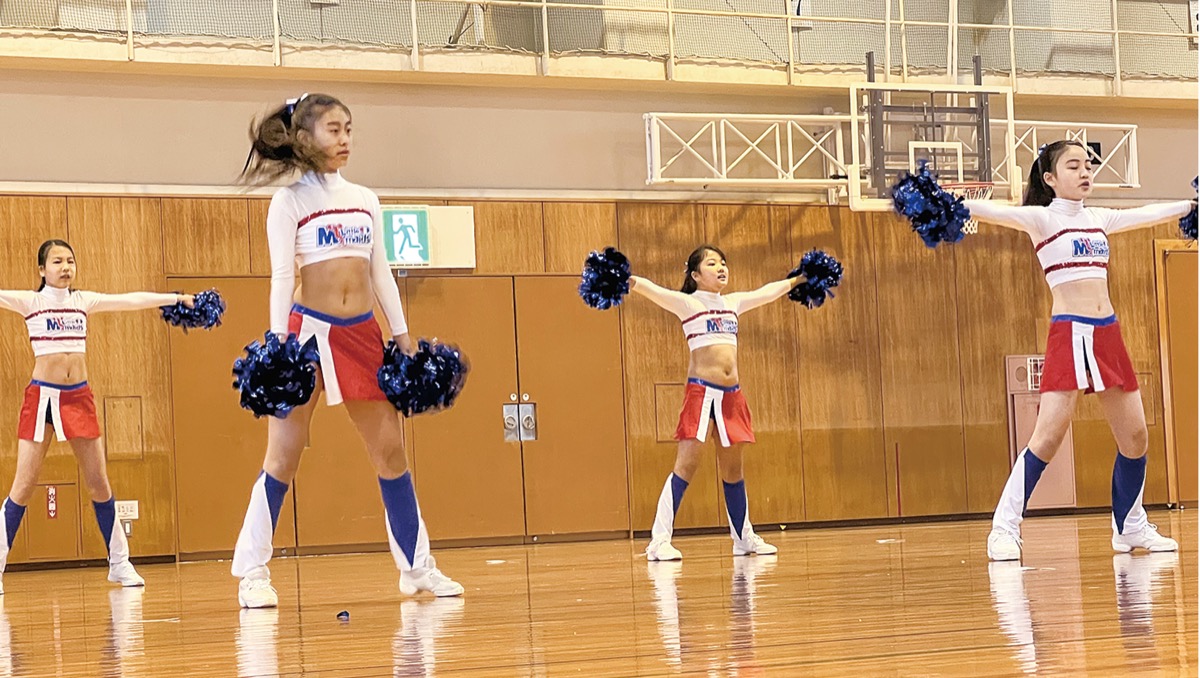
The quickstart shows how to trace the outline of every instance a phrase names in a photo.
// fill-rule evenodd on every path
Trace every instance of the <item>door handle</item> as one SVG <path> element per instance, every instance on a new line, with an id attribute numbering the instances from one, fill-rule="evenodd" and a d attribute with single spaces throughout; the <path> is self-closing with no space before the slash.
<path id="1" fill-rule="evenodd" d="M 519 413 L 517 404 L 502 404 L 502 412 L 504 431 L 504 442 L 516 442 L 521 440 L 521 435 L 518 429 L 518 423 Z"/>
<path id="2" fill-rule="evenodd" d="M 537 440 L 538 434 L 537 429 L 536 404 L 532 403 L 524 404 L 518 406 L 521 427 L 520 432 L 520 440 L 525 441 L 533 441 Z"/>

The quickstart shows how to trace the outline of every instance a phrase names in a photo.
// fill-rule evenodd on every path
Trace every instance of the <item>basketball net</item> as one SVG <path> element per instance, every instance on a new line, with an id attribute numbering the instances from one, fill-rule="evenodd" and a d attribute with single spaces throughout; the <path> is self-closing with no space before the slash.
<path id="1" fill-rule="evenodd" d="M 989 182 L 944 182 L 941 187 L 957 196 L 961 196 L 965 200 L 987 200 L 991 198 L 993 190 L 993 184 Z M 978 230 L 978 219 L 971 218 L 964 224 L 963 232 L 969 234 L 976 234 Z"/>

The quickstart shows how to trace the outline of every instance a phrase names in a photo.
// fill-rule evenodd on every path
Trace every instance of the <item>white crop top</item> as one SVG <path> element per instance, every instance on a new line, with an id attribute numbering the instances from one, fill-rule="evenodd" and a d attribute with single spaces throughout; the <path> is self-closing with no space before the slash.
<path id="1" fill-rule="evenodd" d="M 270 204 L 267 220 L 267 232 L 272 270 L 270 301 L 270 322 L 272 332 L 285 335 L 295 290 L 295 268 L 341 257 L 368 259 L 375 296 L 387 318 L 393 337 L 408 332 L 395 279 L 388 264 L 383 242 L 381 205 L 374 192 L 346 180 L 338 173 L 318 175 L 309 171 L 294 183 L 277 191 Z"/>
<path id="2" fill-rule="evenodd" d="M 85 353 L 88 319 L 88 313 L 147 309 L 176 304 L 179 295 L 141 292 L 122 294 L 103 294 L 85 291 L 71 291 L 47 286 L 40 291 L 0 291 L 0 308 L 24 314 L 30 341 L 35 357 L 51 354 L 74 353 Z"/>
<path id="3" fill-rule="evenodd" d="M 681 320 L 684 334 L 691 352 L 710 345 L 737 345 L 739 315 L 779 298 L 788 292 L 799 280 L 787 280 L 769 284 L 755 291 L 723 295 L 699 290 L 691 294 L 665 289 L 643 278 L 637 278 L 636 290 L 663 308 L 673 313 Z"/>
<path id="4" fill-rule="evenodd" d="M 1085 207 L 1082 202 L 1055 198 L 1049 206 L 1013 206 L 991 201 L 969 200 L 963 202 L 978 220 L 1025 231 L 1031 238 L 1050 288 L 1072 281 L 1086 279 L 1106 279 L 1110 252 L 1108 235 L 1181 217 L 1191 210 L 1191 201 L 1152 204 L 1137 208 L 1121 210 Z"/>

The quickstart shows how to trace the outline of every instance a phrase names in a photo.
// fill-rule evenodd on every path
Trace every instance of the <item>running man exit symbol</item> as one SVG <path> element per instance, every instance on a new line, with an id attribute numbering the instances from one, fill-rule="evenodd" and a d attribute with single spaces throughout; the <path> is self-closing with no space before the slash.
<path id="1" fill-rule="evenodd" d="M 403 267 L 428 266 L 430 262 L 428 227 L 428 213 L 422 206 L 412 208 L 383 208 L 385 248 L 390 264 Z"/>

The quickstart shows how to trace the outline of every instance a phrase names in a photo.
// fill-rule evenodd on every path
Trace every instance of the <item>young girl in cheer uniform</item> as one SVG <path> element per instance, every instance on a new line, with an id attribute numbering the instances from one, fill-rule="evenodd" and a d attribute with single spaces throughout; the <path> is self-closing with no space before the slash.
<path id="1" fill-rule="evenodd" d="M 329 405 L 343 404 L 363 439 L 380 481 L 388 542 L 400 573 L 399 589 L 408 596 L 424 589 L 438 596 L 461 596 L 464 588 L 438 571 L 416 499 L 398 415 L 378 385 L 377 374 L 384 357 L 381 329 L 371 310 L 378 301 L 395 341 L 403 352 L 413 351 L 398 289 L 384 252 L 380 201 L 374 193 L 341 177 L 351 152 L 351 115 L 347 106 L 332 96 L 314 93 L 289 102 L 252 127 L 253 147 L 243 177 L 253 183 L 266 183 L 298 171 L 304 173 L 298 180 L 274 193 L 266 223 L 271 262 L 270 329 L 281 337 L 295 333 L 302 344 L 314 336 L 320 355 L 321 382 Z M 231 574 L 240 578 L 239 601 L 246 608 L 275 607 L 278 601 L 267 566 L 272 554 L 272 539 L 282 502 L 298 467 L 321 385 L 309 401 L 282 419 L 269 419 L 267 451 L 262 470 L 252 488 L 250 503 L 235 549 Z M 301 283 L 299 294 L 295 288 L 295 265 L 299 264 Z"/>
<path id="2" fill-rule="evenodd" d="M 109 581 L 124 586 L 143 586 L 144 582 L 130 562 L 128 544 L 123 530 L 116 523 L 115 500 L 107 477 L 105 453 L 93 393 L 87 383 L 86 342 L 89 315 L 102 312 L 149 309 L 181 303 L 191 308 L 194 296 L 145 292 L 106 294 L 70 289 L 76 274 L 75 254 L 68 243 L 61 240 L 48 240 L 39 247 L 37 259 L 42 281 L 37 291 L 0 291 L 0 307 L 24 315 L 35 359 L 32 381 L 26 389 L 19 420 L 17 468 L 14 481 L 0 513 L 0 536 L 0 573 L 2 573 L 53 435 L 70 444 L 79 463 L 108 552 Z"/>
<path id="3" fill-rule="evenodd" d="M 739 556 L 751 554 L 770 555 L 778 551 L 755 533 L 749 518 L 743 470 L 744 445 L 755 442 L 749 409 L 738 384 L 737 357 L 738 320 L 741 314 L 785 296 L 800 281 L 799 277 L 770 283 L 754 291 L 721 295 L 728 282 L 729 270 L 724 253 L 713 245 L 702 245 L 689 256 L 681 292 L 663 289 L 645 278 L 631 276 L 630 289 L 679 317 L 690 351 L 687 387 L 675 437 L 679 442 L 674 470 L 663 484 L 646 556 L 651 561 L 679 560 L 683 556 L 671 543 L 674 520 L 684 493 L 699 464 L 702 445 L 713 432 L 719 444 L 717 457 L 733 539 L 733 554 Z"/>
<path id="4" fill-rule="evenodd" d="M 1148 433 L 1136 375 L 1123 340 L 1108 290 L 1109 235 L 1179 218 L 1191 209 L 1191 200 L 1120 210 L 1085 207 L 1084 201 L 1092 191 L 1092 174 L 1087 149 L 1079 142 L 1062 140 L 1044 147 L 1032 169 L 1022 208 L 981 200 L 964 201 L 973 216 L 981 221 L 1020 230 L 1030 235 L 1052 293 L 1053 307 L 1041 384 L 1041 399 L 1036 426 L 1028 446 L 1019 455 L 1001 495 L 987 546 L 990 560 L 1019 560 L 1021 553 L 1020 525 L 1027 502 L 1044 469 L 1060 446 L 1072 419 L 1080 391 L 1097 394 L 1118 445 L 1112 480 L 1112 547 L 1122 553 L 1139 547 L 1154 551 L 1176 551 L 1177 542 L 1159 534 L 1142 507 Z"/>

